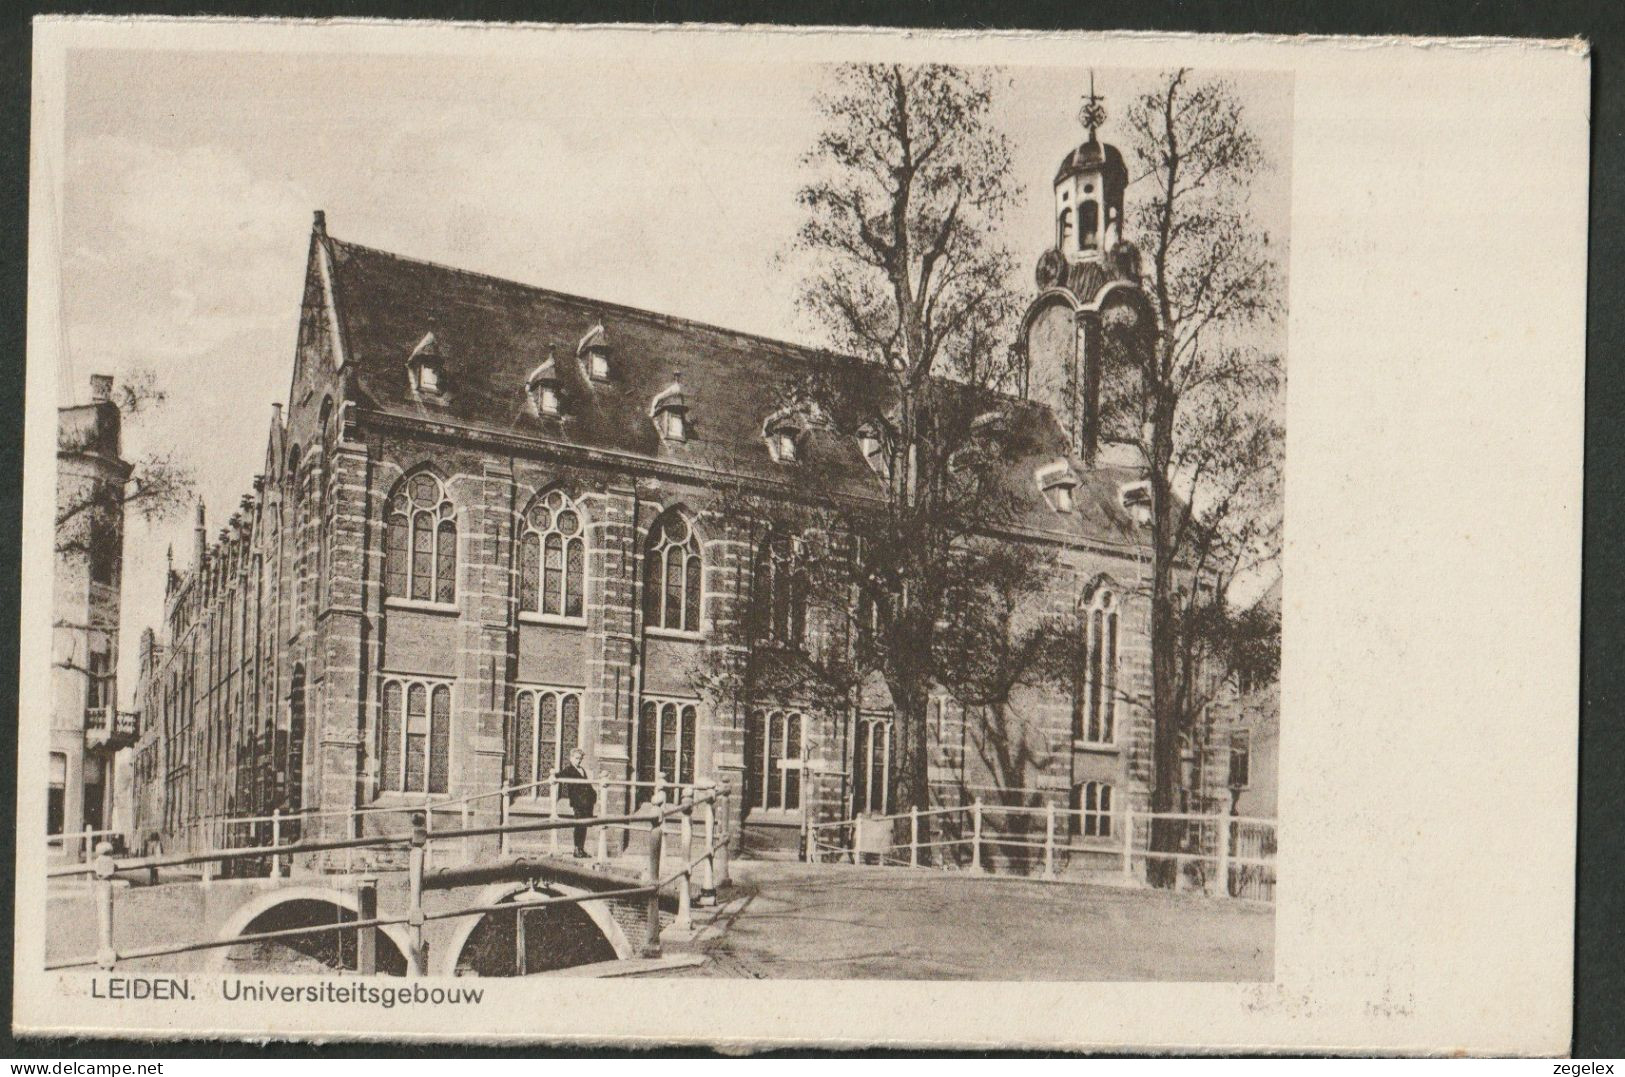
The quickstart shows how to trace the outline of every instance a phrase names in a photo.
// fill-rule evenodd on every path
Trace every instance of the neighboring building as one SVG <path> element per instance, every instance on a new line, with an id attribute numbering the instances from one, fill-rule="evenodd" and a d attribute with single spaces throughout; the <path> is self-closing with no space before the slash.
<path id="1" fill-rule="evenodd" d="M 55 835 L 107 830 L 114 826 L 115 755 L 135 740 L 135 718 L 117 709 L 117 680 L 124 522 L 123 491 L 132 467 L 121 456 L 121 414 L 112 397 L 112 378 L 92 376 L 90 403 L 59 408 L 56 550 L 53 583 L 53 687 L 51 733 L 47 775 L 48 791 L 47 833 Z M 79 848 L 70 840 L 53 848 L 71 853 Z"/>
<path id="2" fill-rule="evenodd" d="M 318 211 L 309 247 L 299 338 L 287 410 L 273 409 L 262 475 L 211 541 L 200 512 L 190 566 L 169 572 L 165 630 L 143 647 L 141 697 L 147 725 L 137 754 L 141 834 L 183 843 L 199 819 L 428 804 L 545 779 L 579 743 L 593 772 L 640 783 L 639 800 L 659 781 L 730 780 L 748 843 L 793 844 L 802 821 L 893 809 L 889 710 L 882 690 L 833 709 L 790 698 L 737 698 L 709 690 L 707 671 L 726 666 L 754 609 L 792 651 L 821 619 L 784 601 L 773 571 L 776 536 L 725 508 L 724 489 L 743 485 L 766 496 L 793 496 L 805 450 L 858 490 L 877 482 L 863 440 L 805 439 L 775 411 L 782 390 L 823 358 L 811 349 L 409 259 L 330 237 Z M 1056 550 L 1060 563 L 1047 606 L 1083 612 L 1085 661 L 1074 688 L 1021 700 L 1022 735 L 1033 757 L 1022 784 L 1089 811 L 1073 838 L 1082 845 L 1111 843 L 1112 811 L 1128 798 L 1144 807 L 1150 762 L 1142 468 L 1096 430 L 1100 320 L 1150 316 L 1134 278 L 1136 255 L 1120 239 L 1124 176 L 1120 155 L 1089 136 L 1057 175 L 1057 246 L 1040 260 L 1041 292 L 1023 334 L 1030 401 L 1004 400 L 1010 415 L 1030 428 L 1033 451 L 1011 471 L 1024 499 L 1005 536 Z M 933 701 L 934 779 L 942 798 L 966 797 L 989 783 L 982 726 L 943 694 Z M 545 789 L 512 797 L 514 810 L 546 810 Z M 312 833 L 341 835 L 352 820 L 324 815 Z M 475 821 L 491 822 L 500 806 L 493 797 L 472 804 Z M 599 809 L 620 811 L 629 799 L 619 787 Z"/>

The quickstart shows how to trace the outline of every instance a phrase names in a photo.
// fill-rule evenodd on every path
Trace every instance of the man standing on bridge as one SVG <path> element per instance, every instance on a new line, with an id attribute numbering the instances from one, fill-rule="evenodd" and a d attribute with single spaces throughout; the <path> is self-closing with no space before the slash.
<path id="1" fill-rule="evenodd" d="M 556 777 L 564 782 L 564 793 L 570 805 L 572 817 L 580 818 L 592 817 L 596 803 L 596 792 L 583 766 L 584 751 L 578 747 L 571 751 L 568 764 L 558 771 Z M 574 855 L 580 859 L 590 856 L 585 847 L 588 826 L 582 825 L 573 828 L 574 840 Z"/>

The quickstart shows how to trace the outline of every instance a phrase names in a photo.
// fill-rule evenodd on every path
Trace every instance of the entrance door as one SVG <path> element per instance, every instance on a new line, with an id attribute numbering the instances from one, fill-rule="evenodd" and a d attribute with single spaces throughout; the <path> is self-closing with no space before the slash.
<path id="1" fill-rule="evenodd" d="M 84 772 L 83 797 L 83 825 L 97 831 L 104 829 L 104 809 L 106 761 L 99 755 L 87 754 L 83 762 Z"/>

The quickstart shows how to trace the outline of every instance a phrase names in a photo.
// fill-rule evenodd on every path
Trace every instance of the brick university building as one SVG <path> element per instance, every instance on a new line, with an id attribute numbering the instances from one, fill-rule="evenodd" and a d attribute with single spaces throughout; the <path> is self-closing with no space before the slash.
<path id="1" fill-rule="evenodd" d="M 262 472 L 211 536 L 199 506 L 194 549 L 168 572 L 166 623 L 143 637 L 140 658 L 141 737 L 134 754 L 139 839 L 180 847 L 198 819 L 432 803 L 545 779 L 579 744 L 593 773 L 645 782 L 729 779 L 746 843 L 792 845 L 801 823 L 890 809 L 890 714 L 881 688 L 838 708 L 707 696 L 698 676 L 741 638 L 732 630 L 766 594 L 760 528 L 719 508 L 722 487 L 794 491 L 798 431 L 773 423 L 778 392 L 819 356 L 780 342 L 401 257 L 331 237 L 317 212 L 310 243 L 289 402 L 272 410 Z M 1102 319 L 1145 312 L 1135 252 L 1121 238 L 1125 176 L 1121 154 L 1091 137 L 1066 156 L 1054 181 L 1055 223 L 1021 339 L 1026 404 L 1012 400 L 1040 447 L 1013 476 L 1026 498 L 1006 537 L 1058 552 L 1050 605 L 1083 610 L 1085 666 L 1074 687 L 1022 701 L 1034 762 L 1023 783 L 1043 796 L 1099 814 L 1079 820 L 1074 842 L 1109 841 L 1113 806 L 1147 803 L 1150 759 L 1144 487 L 1133 455 L 1094 436 Z M 946 801 L 987 794 L 976 719 L 944 692 L 931 702 L 933 789 Z M 876 481 L 865 443 L 817 445 L 855 482 Z M 1197 745 L 1191 759 L 1195 788 L 1210 802 L 1226 778 Z M 516 810 L 546 810 L 546 786 L 511 797 Z M 322 816 L 305 833 L 339 837 L 351 821 Z M 494 797 L 475 803 L 475 822 L 491 822 L 499 803 Z M 623 809 L 628 791 L 617 786 L 603 810 Z"/>

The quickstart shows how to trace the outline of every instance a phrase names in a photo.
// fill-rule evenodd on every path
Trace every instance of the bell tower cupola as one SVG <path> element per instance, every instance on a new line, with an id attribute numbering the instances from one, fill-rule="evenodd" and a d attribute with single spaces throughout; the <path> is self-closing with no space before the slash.
<path id="1" fill-rule="evenodd" d="M 1047 406 L 1066 431 L 1072 450 L 1087 466 L 1092 466 L 1102 439 L 1101 388 L 1106 373 L 1108 325 L 1120 339 L 1130 325 L 1149 326 L 1151 319 L 1150 305 L 1140 285 L 1140 255 L 1132 243 L 1124 239 L 1124 207 L 1128 175 L 1122 152 L 1097 137 L 1107 116 L 1091 72 L 1089 90 L 1077 115 L 1088 136 L 1063 157 L 1053 183 L 1054 226 L 1049 245 L 1038 258 L 1035 276 L 1038 292 L 1026 314 L 1016 348 L 1022 367 L 1022 394 Z"/>
<path id="2" fill-rule="evenodd" d="M 1089 137 L 1064 157 L 1054 179 L 1055 247 L 1068 262 L 1092 261 L 1101 263 L 1122 238 L 1122 222 L 1127 173 L 1122 155 L 1116 147 L 1099 141 L 1096 133 L 1105 120 L 1104 100 L 1096 93 L 1091 72 L 1090 89 L 1077 116 Z"/>

